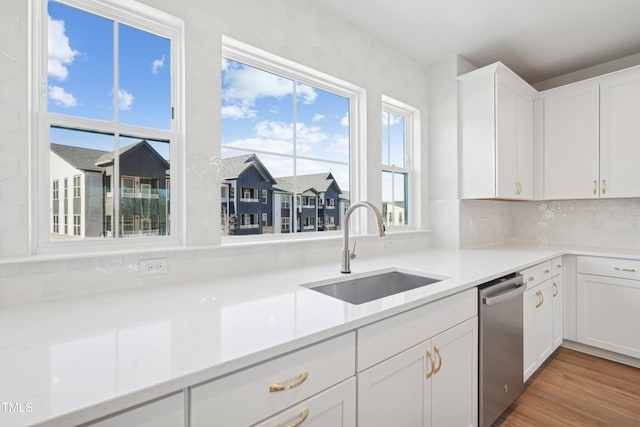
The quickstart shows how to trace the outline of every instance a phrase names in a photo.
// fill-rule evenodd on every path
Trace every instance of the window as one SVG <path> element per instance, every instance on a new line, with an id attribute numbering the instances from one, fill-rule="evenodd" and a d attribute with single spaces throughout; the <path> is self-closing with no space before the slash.
<path id="1" fill-rule="evenodd" d="M 258 178 L 269 183 L 269 188 L 262 192 L 262 203 L 268 204 L 268 191 L 282 191 L 279 209 L 292 209 L 295 213 L 286 227 L 293 232 L 301 231 L 303 224 L 302 206 L 316 207 L 318 193 L 329 188 L 337 194 L 357 194 L 356 185 L 353 189 L 352 176 L 357 177 L 352 151 L 356 151 L 357 110 L 361 89 L 342 81 L 227 38 L 223 36 L 222 81 L 222 162 L 236 165 L 243 159 L 258 158 L 256 171 L 238 170 L 237 182 Z M 302 193 L 313 192 L 313 196 L 306 195 L 302 201 Z M 284 218 L 280 227 L 285 230 Z"/>
<path id="2" fill-rule="evenodd" d="M 282 217 L 281 220 L 281 231 L 285 232 L 289 232 L 290 230 L 290 218 L 288 217 Z"/>
<path id="3" fill-rule="evenodd" d="M 336 205 L 336 199 L 326 199 L 326 205 L 328 209 L 335 209 Z"/>
<path id="4" fill-rule="evenodd" d="M 241 197 L 240 201 L 245 202 L 258 202 L 258 190 L 254 188 L 242 187 L 241 188 Z"/>
<path id="5" fill-rule="evenodd" d="M 411 180 L 412 170 L 411 160 L 414 119 L 417 110 L 390 99 L 383 99 L 382 108 L 382 133 L 381 137 L 382 155 L 382 213 L 386 226 L 405 226 L 409 224 L 411 203 L 410 196 L 410 186 L 415 182 Z"/>
<path id="6" fill-rule="evenodd" d="M 59 233 L 59 215 L 55 214 L 53 215 L 52 232 L 55 233 Z"/>
<path id="7" fill-rule="evenodd" d="M 64 233 L 65 235 L 68 234 L 68 215 L 65 214 L 64 217 Z"/>
<path id="8" fill-rule="evenodd" d="M 52 195 L 52 199 L 54 200 L 58 200 L 59 198 L 59 180 L 57 179 L 55 180 L 53 180 Z"/>
<path id="9" fill-rule="evenodd" d="M 74 198 L 80 198 L 81 186 L 80 181 L 81 183 L 81 179 L 80 175 L 77 175 L 73 177 L 74 193 Z"/>
<path id="10" fill-rule="evenodd" d="M 64 180 L 64 199 L 69 197 L 69 176 L 73 179 L 73 198 L 81 201 L 68 206 L 73 213 L 73 235 L 102 244 L 109 238 L 152 236 L 174 236 L 177 241 L 178 230 L 171 230 L 168 183 L 172 176 L 179 177 L 182 169 L 177 161 L 169 166 L 172 156 L 179 152 L 181 128 L 181 68 L 177 62 L 183 25 L 180 20 L 132 0 L 119 1 L 36 0 L 36 25 L 34 73 L 41 80 L 34 80 L 34 104 L 38 113 L 37 134 L 38 154 L 49 160 L 45 174 L 38 175 L 38 221 L 42 223 L 48 200 L 57 200 L 57 188 L 45 192 L 41 182 Z M 49 248 L 50 237 L 40 236 L 38 242 L 40 248 Z"/>
<path id="11" fill-rule="evenodd" d="M 263 213 L 261 214 L 262 226 L 267 226 L 268 224 L 268 215 L 267 213 Z"/>

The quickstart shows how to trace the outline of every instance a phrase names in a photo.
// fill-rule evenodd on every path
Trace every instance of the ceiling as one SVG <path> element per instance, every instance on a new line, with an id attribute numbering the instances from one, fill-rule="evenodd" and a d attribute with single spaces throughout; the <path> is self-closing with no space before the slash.
<path id="1" fill-rule="evenodd" d="M 478 67 L 498 61 L 503 62 L 531 84 L 640 52 L 640 0 L 309 0 L 347 20 L 414 58 L 428 64 L 437 62 L 455 54 L 459 54 Z"/>

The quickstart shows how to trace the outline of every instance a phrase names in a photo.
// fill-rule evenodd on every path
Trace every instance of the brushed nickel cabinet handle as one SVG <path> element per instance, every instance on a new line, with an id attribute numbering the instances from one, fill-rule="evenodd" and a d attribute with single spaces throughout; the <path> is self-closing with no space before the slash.
<path id="1" fill-rule="evenodd" d="M 440 354 L 438 346 L 436 346 L 438 345 L 434 346 L 434 350 L 435 354 L 438 358 L 438 364 L 436 368 L 434 370 L 434 374 L 437 374 L 440 370 L 442 366 L 442 358 Z"/>
<path id="2" fill-rule="evenodd" d="M 434 363 L 431 351 L 428 349 L 427 348 L 426 353 L 428 361 L 427 363 L 430 364 L 430 371 L 429 369 L 426 375 L 426 379 L 429 379 L 434 373 L 434 369 L 435 363 Z"/>
<path id="3" fill-rule="evenodd" d="M 281 424 L 276 425 L 275 427 L 298 427 L 305 422 L 308 417 L 309 413 L 309 409 L 305 408 L 299 415 L 298 420 L 297 420 L 293 423 L 286 426 L 285 426 Z"/>
<path id="4" fill-rule="evenodd" d="M 287 384 L 273 383 L 269 388 L 269 392 L 279 392 L 295 388 L 297 387 L 306 381 L 308 377 L 308 371 L 304 371 L 293 381 Z"/>
<path id="5" fill-rule="evenodd" d="M 613 268 L 617 271 L 628 272 L 636 272 L 638 271 L 634 268 L 616 267 Z"/>

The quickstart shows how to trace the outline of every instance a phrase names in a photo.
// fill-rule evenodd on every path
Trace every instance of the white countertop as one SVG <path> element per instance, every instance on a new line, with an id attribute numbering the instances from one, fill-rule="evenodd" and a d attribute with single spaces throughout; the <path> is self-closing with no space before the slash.
<path id="1" fill-rule="evenodd" d="M 162 286 L 8 306 L 0 310 L 0 402 L 32 403 L 31 413 L 7 413 L 0 410 L 0 425 L 7 427 L 31 425 L 43 422 L 51 426 L 66 426 L 88 421 L 251 365 L 463 290 L 568 252 L 589 255 L 639 257 L 626 251 L 594 250 L 570 251 L 566 249 L 511 245 L 471 250 L 453 250 L 433 249 L 383 258 L 357 259 L 352 264 L 353 275 L 392 267 L 450 278 L 438 283 L 359 305 L 352 305 L 298 285 L 341 277 L 338 263 L 175 286 Z"/>

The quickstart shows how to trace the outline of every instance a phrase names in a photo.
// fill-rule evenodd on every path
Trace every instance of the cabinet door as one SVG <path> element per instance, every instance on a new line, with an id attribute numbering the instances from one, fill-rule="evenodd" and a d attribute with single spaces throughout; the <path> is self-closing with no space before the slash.
<path id="1" fill-rule="evenodd" d="M 552 91 L 544 95 L 544 199 L 554 199 L 597 198 L 599 194 L 599 89 L 597 84 L 590 82 Z"/>
<path id="2" fill-rule="evenodd" d="M 536 339 L 535 328 L 536 307 L 540 300 L 537 287 L 528 289 L 524 294 L 523 299 L 524 306 L 523 309 L 523 379 L 525 382 L 537 368 Z"/>
<path id="3" fill-rule="evenodd" d="M 552 307 L 552 351 L 558 348 L 562 344 L 563 338 L 563 321 L 562 298 L 563 294 L 562 289 L 562 275 L 558 275 L 552 278 L 552 300 L 553 298 Z"/>
<path id="4" fill-rule="evenodd" d="M 542 296 L 542 303 L 537 307 L 535 315 L 536 351 L 538 360 L 537 365 L 538 367 L 550 356 L 553 351 L 553 281 L 547 280 L 538 287 L 539 291 Z"/>
<path id="5" fill-rule="evenodd" d="M 87 424 L 93 427 L 174 427 L 185 426 L 184 394 L 180 393 L 141 406 L 137 408 L 98 422 Z"/>
<path id="6" fill-rule="evenodd" d="M 577 333 L 579 342 L 623 354 L 640 359 L 640 334 L 637 327 L 640 323 L 640 281 L 619 278 L 582 274 L 578 274 L 577 289 L 578 300 L 577 305 Z"/>
<path id="7" fill-rule="evenodd" d="M 496 197 L 514 199 L 533 199 L 533 149 L 532 98 L 525 95 L 519 90 L 517 83 L 497 73 L 496 78 L 496 155 L 497 159 L 496 182 Z"/>
<path id="8" fill-rule="evenodd" d="M 254 425 L 258 427 L 291 426 L 301 425 L 305 427 L 356 427 L 356 393 L 355 378 L 350 379 L 331 388 L 262 422 Z"/>
<path id="9" fill-rule="evenodd" d="M 466 321 L 432 338 L 432 352 L 436 371 L 431 378 L 431 426 L 476 426 L 478 421 L 478 344 L 477 336 L 478 332 L 477 317 Z"/>
<path id="10" fill-rule="evenodd" d="M 524 295 L 523 320 L 523 364 L 524 372 L 523 377 L 525 381 L 531 376 L 553 351 L 552 341 L 553 325 L 553 285 L 551 279 L 543 282 L 539 285 L 527 290 Z"/>
<path id="11" fill-rule="evenodd" d="M 600 150 L 601 197 L 635 197 L 640 196 L 640 168 L 637 163 L 640 156 L 640 121 L 638 115 L 640 108 L 640 69 L 633 69 L 602 80 L 600 87 L 600 111 L 601 117 Z"/>
<path id="12" fill-rule="evenodd" d="M 429 383 L 426 377 L 427 372 L 432 372 L 433 368 L 428 361 L 427 350 L 430 350 L 430 342 L 428 341 L 410 348 L 395 356 L 358 374 L 358 422 L 360 426 L 373 427 L 406 426 L 416 427 L 423 426 L 429 426 L 430 415 L 427 410 L 431 399 Z"/>

